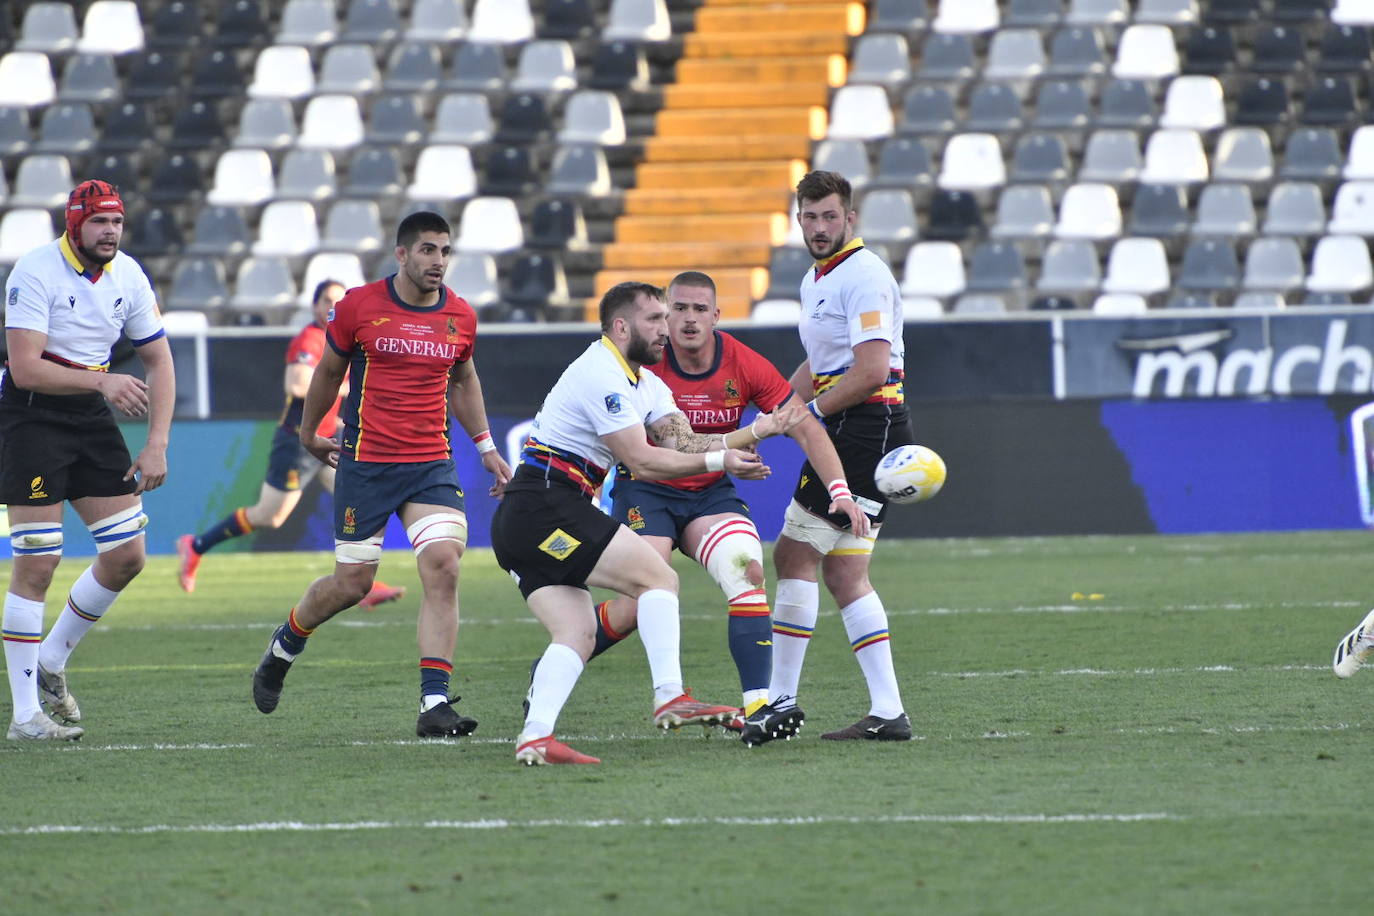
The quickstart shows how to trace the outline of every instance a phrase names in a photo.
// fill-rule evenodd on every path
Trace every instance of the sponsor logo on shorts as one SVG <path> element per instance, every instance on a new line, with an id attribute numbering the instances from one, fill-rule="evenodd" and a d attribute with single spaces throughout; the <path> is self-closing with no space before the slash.
<path id="1" fill-rule="evenodd" d="M 48 494 L 44 491 L 44 480 L 42 476 L 37 476 L 31 481 L 30 488 L 30 499 L 43 499 L 48 498 Z"/>
<path id="2" fill-rule="evenodd" d="M 607 412 L 613 415 L 617 414 L 621 411 L 622 407 L 621 399 L 619 393 L 612 393 L 605 396 L 604 400 Z"/>
<path id="3" fill-rule="evenodd" d="M 560 561 L 564 560 L 580 546 L 581 542 L 565 532 L 560 528 L 556 528 L 539 546 L 540 550 Z"/>
<path id="4" fill-rule="evenodd" d="M 627 519 L 630 528 L 637 531 L 641 529 L 645 526 L 645 521 L 638 507 L 631 507 L 627 513 Z"/>
<path id="5" fill-rule="evenodd" d="M 298 470 L 292 469 L 287 472 L 285 483 L 286 490 L 296 490 L 300 488 L 300 480 Z"/>
<path id="6" fill-rule="evenodd" d="M 343 517 L 343 534 L 354 534 L 356 527 L 356 512 L 355 507 L 348 506 L 344 508 Z"/>

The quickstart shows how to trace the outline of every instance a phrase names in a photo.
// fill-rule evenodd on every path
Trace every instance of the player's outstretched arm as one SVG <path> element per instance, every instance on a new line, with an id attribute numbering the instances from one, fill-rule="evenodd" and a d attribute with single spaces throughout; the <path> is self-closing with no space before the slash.
<path id="1" fill-rule="evenodd" d="M 301 444 L 319 460 L 332 467 L 338 467 L 338 441 L 318 435 L 318 429 L 325 415 L 335 402 L 348 366 L 347 359 L 331 348 L 327 347 L 311 378 L 304 402 L 299 433 Z"/>
<path id="2" fill-rule="evenodd" d="M 480 379 L 472 359 L 455 364 L 450 373 L 450 383 L 448 397 L 451 411 L 478 448 L 483 466 L 493 477 L 493 483 L 489 490 L 490 495 L 499 499 L 512 476 L 512 470 L 491 439 Z"/>
<path id="3" fill-rule="evenodd" d="M 640 479 L 661 480 L 713 471 L 722 471 L 747 479 L 760 479 L 772 472 L 755 453 L 734 449 L 720 450 L 721 437 L 717 435 L 706 436 L 694 433 L 682 414 L 674 412 L 648 425 L 649 434 L 657 444 L 649 443 L 640 426 L 630 426 L 601 437 L 619 461 L 625 464 Z M 681 448 L 682 443 L 695 450 Z"/>
<path id="4" fill-rule="evenodd" d="M 175 406 L 175 374 L 170 345 L 165 337 L 160 337 L 136 349 L 145 370 L 149 407 L 148 435 L 144 446 L 125 475 L 125 479 L 137 479 L 136 494 L 157 488 L 165 481 L 168 471 L 166 454 L 169 441 L 171 421 Z"/>

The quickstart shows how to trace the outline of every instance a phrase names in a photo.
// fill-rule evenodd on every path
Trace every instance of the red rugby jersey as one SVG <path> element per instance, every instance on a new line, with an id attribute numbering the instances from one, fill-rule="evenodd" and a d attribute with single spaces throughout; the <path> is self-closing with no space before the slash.
<path id="1" fill-rule="evenodd" d="M 712 367 L 702 374 L 689 374 L 679 366 L 670 344 L 665 350 L 665 358 L 657 364 L 646 368 L 658 375 L 672 391 L 676 404 L 696 432 L 707 434 L 727 433 L 739 428 L 741 415 L 747 403 L 752 403 L 762 412 L 772 412 L 792 395 L 791 387 L 774 366 L 759 354 L 727 333 L 715 331 L 715 359 Z M 700 474 L 658 482 L 678 489 L 696 491 L 715 483 L 725 475 L 721 472 L 706 472 Z"/>
<path id="2" fill-rule="evenodd" d="M 471 359 L 475 340 L 476 314 L 467 302 L 446 287 L 441 287 L 439 303 L 422 309 L 405 303 L 396 295 L 392 276 L 349 291 L 334 307 L 328 329 L 328 341 L 335 351 L 350 360 L 350 390 L 342 409 L 345 426 L 341 449 L 359 461 L 406 463 L 424 462 L 450 457 L 447 393 L 451 366 Z"/>
<path id="3" fill-rule="evenodd" d="M 318 365 L 324 353 L 326 331 L 318 325 L 312 323 L 300 331 L 288 346 L 285 361 L 288 366 L 297 364 L 306 365 L 313 369 Z M 285 409 L 280 424 L 292 431 L 298 431 L 303 412 L 304 398 L 288 395 Z M 337 430 L 337 420 L 341 399 L 336 399 L 335 403 L 326 413 L 318 429 L 318 434 L 326 438 L 333 437 Z"/>

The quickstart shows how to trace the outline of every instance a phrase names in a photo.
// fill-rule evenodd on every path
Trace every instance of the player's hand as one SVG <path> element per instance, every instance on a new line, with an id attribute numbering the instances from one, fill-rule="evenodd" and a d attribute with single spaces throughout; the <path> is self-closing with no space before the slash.
<path id="1" fill-rule="evenodd" d="M 330 467 L 337 468 L 339 459 L 339 445 L 338 440 L 321 436 L 316 433 L 309 437 L 301 436 L 301 445 L 319 460 Z"/>
<path id="2" fill-rule="evenodd" d="M 761 439 L 787 433 L 805 418 L 809 414 L 804 405 L 794 403 L 779 407 L 770 413 L 761 415 L 756 419 L 751 427 L 751 431 Z"/>
<path id="3" fill-rule="evenodd" d="M 167 474 L 166 448 L 144 447 L 124 476 L 125 481 L 132 479 L 136 481 L 135 495 L 154 489 L 164 484 Z"/>
<path id="4" fill-rule="evenodd" d="M 831 502 L 828 510 L 830 514 L 842 514 L 848 516 L 850 523 L 850 532 L 858 537 L 866 537 L 870 534 L 871 526 L 869 518 L 852 497 L 842 497 Z"/>
<path id="5" fill-rule="evenodd" d="M 737 449 L 727 449 L 725 453 L 725 471 L 731 475 L 743 479 L 763 479 L 771 474 L 771 469 L 762 463 L 760 456 L 753 452 Z"/>
<path id="6" fill-rule="evenodd" d="M 499 450 L 492 450 L 481 454 L 481 460 L 484 468 L 493 475 L 493 483 L 489 490 L 489 495 L 499 499 L 503 494 L 505 485 L 509 482 L 513 474 L 511 467 L 500 454 Z"/>
<path id="7" fill-rule="evenodd" d="M 115 373 L 101 373 L 97 383 L 97 390 L 114 406 L 127 416 L 136 417 L 146 414 L 149 408 L 148 384 L 133 376 Z"/>

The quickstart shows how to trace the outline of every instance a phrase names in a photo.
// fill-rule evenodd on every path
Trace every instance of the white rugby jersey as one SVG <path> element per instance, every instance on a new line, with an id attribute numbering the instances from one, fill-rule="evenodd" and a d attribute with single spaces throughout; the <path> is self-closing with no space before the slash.
<path id="1" fill-rule="evenodd" d="M 890 369 L 903 370 L 904 362 L 902 301 L 899 287 L 890 269 L 877 255 L 862 247 L 862 238 L 856 238 L 826 263 L 808 269 L 800 285 L 801 316 L 798 331 L 818 391 L 830 386 L 821 384 L 820 377 L 837 377 L 853 365 L 853 346 L 865 341 L 879 339 L 891 342 Z"/>
<path id="2" fill-rule="evenodd" d="M 165 335 L 150 282 L 136 260 L 120 251 L 92 284 L 65 235 L 20 257 L 6 281 L 5 327 L 46 333 L 45 355 L 60 363 L 78 368 L 108 370 L 112 350 L 121 335 L 127 336 L 137 347 Z"/>
<path id="3" fill-rule="evenodd" d="M 679 412 L 670 390 L 653 372 L 632 368 L 612 342 L 603 336 L 568 366 L 547 396 L 534 421 L 531 438 L 565 457 L 575 456 L 607 470 L 614 462 L 613 453 L 599 437 L 633 426 L 644 426 L 670 414 Z"/>

